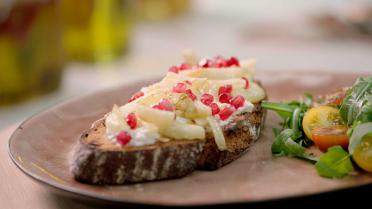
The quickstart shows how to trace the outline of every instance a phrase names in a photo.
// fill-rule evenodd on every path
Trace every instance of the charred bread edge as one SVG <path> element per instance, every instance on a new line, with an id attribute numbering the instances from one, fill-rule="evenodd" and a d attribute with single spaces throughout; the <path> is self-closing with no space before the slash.
<path id="1" fill-rule="evenodd" d="M 98 149 L 96 145 L 87 143 L 84 140 L 89 131 L 80 137 L 79 141 L 74 150 L 71 169 L 75 179 L 82 182 L 94 184 L 115 184 L 132 183 L 156 180 L 175 178 L 184 176 L 195 170 L 196 166 L 196 161 L 202 150 L 204 142 L 199 140 L 161 143 L 157 146 L 143 146 L 145 149 L 134 149 L 110 150 Z M 94 132 L 94 129 L 89 130 Z"/>

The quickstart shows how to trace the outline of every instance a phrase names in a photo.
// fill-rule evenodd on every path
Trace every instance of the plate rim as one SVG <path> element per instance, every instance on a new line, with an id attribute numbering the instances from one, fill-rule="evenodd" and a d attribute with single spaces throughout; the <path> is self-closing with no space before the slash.
<path id="1" fill-rule="evenodd" d="M 205 207 L 211 206 L 234 205 L 234 204 L 241 205 L 250 205 L 281 201 L 290 201 L 295 199 L 316 197 L 317 196 L 322 196 L 344 191 L 349 191 L 358 189 L 368 187 L 372 188 L 372 183 L 363 184 L 354 186 L 328 190 L 316 193 L 304 194 L 299 194 L 287 196 L 264 199 L 259 200 L 243 201 L 232 201 L 220 203 L 199 203 L 195 204 L 161 203 L 150 203 L 127 200 L 122 200 L 115 198 L 111 198 L 111 196 L 106 196 L 96 195 L 95 193 L 89 192 L 85 190 L 76 189 L 73 187 L 65 186 L 61 184 L 58 184 L 54 181 L 50 180 L 50 181 L 29 171 L 19 164 L 11 151 L 10 145 L 13 137 L 13 133 L 9 140 L 8 153 L 12 161 L 16 166 L 19 169 L 28 177 L 42 185 L 64 193 L 68 193 L 69 195 L 73 195 L 80 198 L 85 198 L 108 202 L 116 204 L 129 204 L 139 206 L 164 206 L 175 207 L 179 206 L 190 207 L 196 207 L 200 206 Z M 16 130 L 23 124 L 22 122 Z"/>

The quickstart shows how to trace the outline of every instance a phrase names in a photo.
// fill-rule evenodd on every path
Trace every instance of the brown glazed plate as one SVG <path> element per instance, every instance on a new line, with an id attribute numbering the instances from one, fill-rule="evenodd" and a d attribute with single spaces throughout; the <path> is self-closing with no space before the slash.
<path id="1" fill-rule="evenodd" d="M 372 184 L 372 175 L 362 172 L 340 179 L 330 179 L 319 177 L 313 165 L 307 162 L 297 159 L 282 157 L 273 157 L 270 149 L 273 139 L 272 128 L 278 125 L 279 119 L 274 113 L 270 112 L 266 120 L 265 128 L 260 138 L 249 150 L 245 155 L 228 165 L 216 171 L 197 171 L 183 178 L 177 179 L 118 186 L 97 186 L 80 183 L 74 180 L 69 169 L 71 151 L 81 133 L 90 127 L 91 123 L 98 119 L 111 109 L 114 104 L 124 104 L 132 93 L 136 92 L 139 88 L 157 80 L 153 79 L 124 85 L 120 87 L 96 93 L 69 101 L 44 111 L 30 118 L 21 124 L 13 134 L 9 142 L 9 150 L 12 160 L 23 172 L 37 181 L 61 191 L 77 196 L 118 203 L 145 205 L 184 206 L 207 205 L 238 203 L 246 204 L 329 193 L 334 191 L 347 190 Z M 261 80 L 266 89 L 271 100 L 280 100 L 299 99 L 303 92 L 307 91 L 317 95 L 336 90 L 341 87 L 351 85 L 359 75 L 355 74 L 346 74 L 316 73 L 308 71 L 300 73 L 295 71 L 275 72 L 262 71 L 257 74 L 257 79 Z"/>

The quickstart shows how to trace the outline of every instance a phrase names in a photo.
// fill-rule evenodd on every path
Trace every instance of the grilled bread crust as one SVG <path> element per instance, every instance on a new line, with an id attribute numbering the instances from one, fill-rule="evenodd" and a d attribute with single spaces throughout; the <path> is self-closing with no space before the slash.
<path id="1" fill-rule="evenodd" d="M 159 142 L 152 145 L 148 145 L 136 147 L 131 147 L 107 146 L 101 141 L 106 140 L 105 135 L 105 126 L 103 120 L 99 122 L 86 133 L 81 136 L 74 152 L 71 169 L 75 179 L 82 182 L 93 184 L 117 184 L 132 183 L 165 179 L 176 178 L 184 176 L 195 170 L 196 166 L 196 162 L 202 150 L 204 142 L 199 140 L 185 140 L 165 142 Z"/>
<path id="2" fill-rule="evenodd" d="M 91 129 L 81 136 L 74 152 L 71 169 L 75 179 L 82 182 L 93 184 L 118 184 L 142 182 L 149 181 L 182 177 L 192 172 L 197 168 L 203 170 L 215 170 L 233 161 L 246 152 L 253 142 L 257 140 L 259 136 L 263 126 L 266 113 L 261 107 L 260 103 L 256 103 L 253 112 L 236 115 L 230 123 L 222 127 L 226 142 L 227 150 L 221 151 L 218 149 L 211 131 L 207 131 L 207 137 L 205 141 L 195 140 L 173 140 L 169 142 L 158 142 L 152 145 L 148 145 L 136 147 L 107 146 L 104 120 L 98 121 Z"/>

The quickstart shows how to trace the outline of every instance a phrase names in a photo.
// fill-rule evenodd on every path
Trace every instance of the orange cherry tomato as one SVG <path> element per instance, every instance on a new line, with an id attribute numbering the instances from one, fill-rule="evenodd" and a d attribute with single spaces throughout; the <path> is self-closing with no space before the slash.
<path id="1" fill-rule="evenodd" d="M 340 145 L 346 149 L 348 145 L 349 140 L 346 133 L 347 131 L 347 127 L 344 123 L 339 113 L 339 109 L 334 107 L 326 106 L 319 106 L 310 109 L 305 113 L 302 124 L 303 129 L 307 137 L 313 141 L 322 151 L 327 151 L 328 148 L 335 145 Z"/>
<path id="2" fill-rule="evenodd" d="M 327 127 L 317 127 L 312 130 L 312 138 L 315 144 L 321 151 L 325 152 L 328 148 L 333 146 L 338 145 L 342 146 L 346 151 L 349 143 L 349 139 L 347 135 L 347 126 L 345 125 L 335 125 L 337 126 Z"/>

